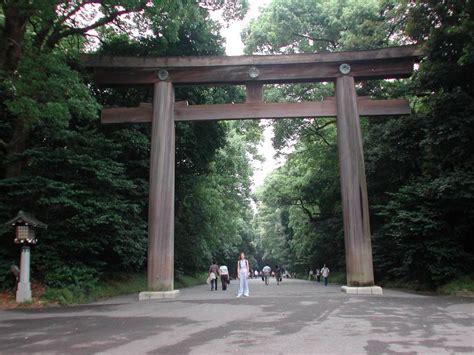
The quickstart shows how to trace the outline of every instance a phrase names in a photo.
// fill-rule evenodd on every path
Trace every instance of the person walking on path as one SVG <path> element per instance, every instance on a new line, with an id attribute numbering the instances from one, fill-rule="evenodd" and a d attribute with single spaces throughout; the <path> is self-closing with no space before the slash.
<path id="1" fill-rule="evenodd" d="M 324 285 L 327 286 L 328 282 L 328 278 L 330 270 L 329 271 L 328 267 L 324 264 L 323 268 L 321 269 L 321 273 L 324 279 Z"/>
<path id="2" fill-rule="evenodd" d="M 319 268 L 317 268 L 316 271 L 316 278 L 318 283 L 320 282 L 321 274 L 321 272 Z"/>
<path id="3" fill-rule="evenodd" d="M 212 263 L 209 268 L 209 274 L 211 286 L 211 291 L 216 290 L 217 292 L 217 277 L 219 274 L 219 266 L 217 265 L 215 260 L 213 260 Z"/>
<path id="4" fill-rule="evenodd" d="M 244 252 L 241 252 L 240 257 L 237 264 L 237 277 L 239 280 L 239 291 L 237 297 L 241 297 L 243 295 L 246 297 L 250 296 L 249 295 L 248 280 L 248 276 L 250 268 L 249 267 L 249 263 L 245 256 Z"/>
<path id="5" fill-rule="evenodd" d="M 265 285 L 268 285 L 269 283 L 269 278 L 271 273 L 271 269 L 270 266 L 266 265 L 263 269 L 263 280 L 265 281 Z"/>
<path id="6" fill-rule="evenodd" d="M 282 281 L 281 276 L 281 270 L 279 266 L 277 265 L 275 265 L 275 275 L 277 283 L 278 286 L 281 281 Z"/>
<path id="7" fill-rule="evenodd" d="M 221 265 L 219 269 L 219 272 L 221 280 L 222 285 L 222 289 L 224 292 L 227 288 L 228 283 L 229 285 L 229 277 L 228 270 L 227 266 L 223 265 Z"/>

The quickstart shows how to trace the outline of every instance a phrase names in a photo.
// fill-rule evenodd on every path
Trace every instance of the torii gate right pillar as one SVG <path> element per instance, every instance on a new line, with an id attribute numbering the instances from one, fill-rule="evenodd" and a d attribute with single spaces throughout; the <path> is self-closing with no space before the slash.
<path id="1" fill-rule="evenodd" d="M 344 75 L 336 78 L 337 124 L 337 132 L 341 187 L 345 244 L 347 281 L 349 288 L 369 287 L 374 285 L 374 279 L 368 201 L 364 159 L 360 124 L 354 80 L 352 76 Z M 371 291 L 368 293 L 380 293 Z"/>

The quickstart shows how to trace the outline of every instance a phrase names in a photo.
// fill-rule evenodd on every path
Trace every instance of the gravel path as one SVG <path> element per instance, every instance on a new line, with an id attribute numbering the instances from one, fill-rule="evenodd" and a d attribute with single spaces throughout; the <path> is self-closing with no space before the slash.
<path id="1" fill-rule="evenodd" d="M 474 353 L 474 300 L 470 298 L 427 296 L 384 290 L 384 296 L 347 295 L 340 292 L 340 287 L 298 280 L 286 280 L 279 286 L 273 281 L 268 287 L 260 280 L 250 280 L 250 298 L 236 298 L 237 284 L 234 280 L 227 291 L 210 292 L 207 285 L 182 290 L 177 299 L 137 302 L 137 295 L 120 297 L 89 305 L 60 308 L 0 311 L 0 354 L 37 353 L 60 354 L 68 353 L 153 354 L 217 354 L 234 353 L 257 354 L 433 354 Z"/>

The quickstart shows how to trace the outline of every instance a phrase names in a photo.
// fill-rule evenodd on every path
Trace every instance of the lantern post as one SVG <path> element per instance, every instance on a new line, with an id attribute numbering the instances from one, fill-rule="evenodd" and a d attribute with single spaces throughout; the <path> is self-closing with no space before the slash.
<path id="1" fill-rule="evenodd" d="M 5 223 L 12 226 L 16 229 L 15 243 L 21 245 L 20 277 L 17 288 L 16 297 L 17 303 L 30 302 L 32 299 L 30 277 L 30 248 L 32 245 L 36 245 L 37 241 L 35 228 L 47 228 L 47 225 L 41 222 L 34 217 L 20 210 L 15 218 Z"/>

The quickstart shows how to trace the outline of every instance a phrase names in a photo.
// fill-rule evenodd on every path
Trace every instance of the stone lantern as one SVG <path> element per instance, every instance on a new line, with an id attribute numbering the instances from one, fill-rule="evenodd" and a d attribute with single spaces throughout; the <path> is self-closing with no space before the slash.
<path id="1" fill-rule="evenodd" d="M 30 278 L 30 246 L 37 243 L 35 228 L 47 228 L 47 225 L 41 222 L 34 217 L 20 210 L 16 217 L 4 224 L 6 224 L 16 227 L 16 232 L 15 243 L 20 244 L 21 248 L 20 278 L 17 289 L 16 300 L 18 303 L 24 302 L 32 301 Z"/>

